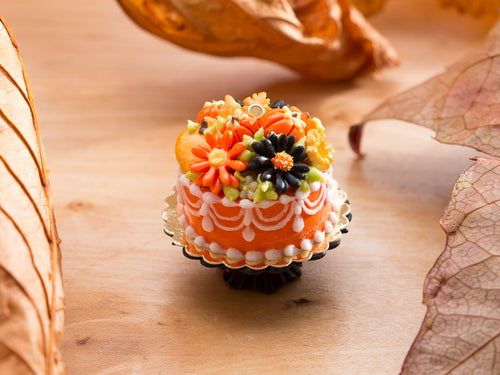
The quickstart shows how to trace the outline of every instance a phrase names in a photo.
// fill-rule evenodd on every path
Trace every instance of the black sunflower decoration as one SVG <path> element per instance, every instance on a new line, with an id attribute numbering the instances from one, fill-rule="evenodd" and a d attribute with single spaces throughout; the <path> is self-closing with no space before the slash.
<path id="1" fill-rule="evenodd" d="M 247 169 L 255 171 L 262 171 L 260 177 L 261 181 L 271 181 L 274 185 L 276 191 L 282 193 L 287 192 L 290 186 L 296 189 L 300 188 L 302 179 L 303 181 L 306 177 L 305 173 L 309 172 L 309 166 L 301 162 L 307 158 L 307 154 L 303 146 L 294 146 L 297 138 L 293 135 L 280 134 L 279 136 L 272 131 L 260 142 L 252 142 L 252 148 L 257 154 L 249 164 Z"/>

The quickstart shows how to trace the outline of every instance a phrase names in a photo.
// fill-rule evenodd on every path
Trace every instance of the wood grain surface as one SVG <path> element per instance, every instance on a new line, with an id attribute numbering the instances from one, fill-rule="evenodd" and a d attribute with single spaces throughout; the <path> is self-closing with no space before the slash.
<path id="1" fill-rule="evenodd" d="M 402 66 L 378 78 L 342 84 L 326 84 L 305 80 L 273 63 L 247 58 L 217 58 L 184 50 L 156 38 L 137 28 L 113 1 L 5 0 L 0 10 L 17 38 L 31 84 L 50 172 L 57 222 L 62 243 L 64 284 L 66 295 L 66 322 L 62 348 L 69 375 L 140 374 L 397 374 L 426 312 L 421 302 L 424 277 L 444 247 L 445 236 L 438 223 L 456 178 L 479 152 L 466 148 L 439 144 L 428 130 L 399 122 L 377 122 L 367 126 L 363 147 L 368 156 L 358 160 L 347 144 L 347 129 L 383 99 L 428 77 L 476 46 L 486 33 L 486 23 L 439 8 L 434 0 L 389 0 L 384 11 L 371 19 L 401 53 Z M 185 258 L 162 232 L 163 200 L 172 190 L 177 175 L 173 148 L 176 135 L 194 117 L 205 100 L 222 98 L 227 92 L 239 98 L 263 89 L 274 99 L 282 98 L 324 120 L 329 138 L 336 149 L 335 177 L 351 199 L 354 218 L 339 248 L 321 260 L 304 265 L 302 278 L 273 295 L 227 289 L 218 270 L 207 269 Z"/>

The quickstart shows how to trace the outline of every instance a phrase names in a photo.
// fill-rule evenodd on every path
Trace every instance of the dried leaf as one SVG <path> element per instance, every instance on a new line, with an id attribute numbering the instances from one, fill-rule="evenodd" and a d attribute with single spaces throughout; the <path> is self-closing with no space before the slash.
<path id="1" fill-rule="evenodd" d="M 59 350 L 63 320 L 63 297 L 59 247 L 52 207 L 46 168 L 32 99 L 24 70 L 16 44 L 4 20 L 0 16 L 0 374 L 15 375 L 19 374 L 56 375 L 64 372 Z"/>
<path id="2" fill-rule="evenodd" d="M 442 6 L 447 7 L 453 7 L 462 13 L 466 13 L 478 17 L 486 15 L 492 15 L 498 18 L 500 5 L 500 0 L 438 0 Z"/>
<path id="3" fill-rule="evenodd" d="M 183 47 L 201 52 L 223 56 L 253 56 L 277 62 L 308 76 L 328 80 L 343 80 L 374 72 L 397 64 L 399 57 L 385 39 L 372 28 L 356 8 L 351 6 L 348 0 L 269 0 L 265 1 L 253 0 L 214 0 L 210 1 L 192 0 L 118 0 L 125 11 L 138 25 L 149 31 Z"/>
<path id="4" fill-rule="evenodd" d="M 402 375 L 427 374 L 500 374 L 500 368 L 500 159 L 479 158 L 456 182 L 451 199 L 441 219 L 441 224 L 447 235 L 446 247 L 426 278 L 424 289 L 424 302 L 427 306 L 427 313 L 419 333 L 408 354 L 403 367 Z"/>
<path id="5" fill-rule="evenodd" d="M 386 101 L 363 119 L 363 123 L 379 119 L 396 119 L 410 122 L 427 127 L 436 131 L 436 138 L 439 142 L 466 145 L 495 156 L 500 156 L 500 24 L 498 24 L 489 36 L 484 52 L 464 59 L 448 68 L 444 73 L 440 74 L 417 86 L 395 96 Z M 349 136 L 352 148 L 359 154 L 361 135 L 363 128 L 363 124 L 351 128 Z"/>
<path id="6" fill-rule="evenodd" d="M 386 2 L 386 0 L 351 0 L 351 3 L 365 16 L 369 16 L 374 14 L 378 12 L 382 9 Z"/>

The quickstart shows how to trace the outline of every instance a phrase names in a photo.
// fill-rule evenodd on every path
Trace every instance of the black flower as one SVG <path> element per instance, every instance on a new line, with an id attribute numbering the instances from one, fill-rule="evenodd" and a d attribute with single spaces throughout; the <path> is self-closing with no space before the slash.
<path id="1" fill-rule="evenodd" d="M 282 193 L 286 192 L 290 186 L 296 189 L 300 188 L 302 180 L 306 178 L 305 173 L 309 171 L 309 166 L 300 162 L 306 159 L 307 155 L 303 146 L 294 146 L 296 139 L 294 135 L 288 136 L 285 134 L 277 135 L 273 132 L 270 132 L 267 137 L 260 142 L 252 142 L 252 149 L 258 154 L 248 165 L 248 170 L 258 171 L 262 170 L 260 177 L 262 181 L 269 181 L 273 182 L 276 191 Z"/>

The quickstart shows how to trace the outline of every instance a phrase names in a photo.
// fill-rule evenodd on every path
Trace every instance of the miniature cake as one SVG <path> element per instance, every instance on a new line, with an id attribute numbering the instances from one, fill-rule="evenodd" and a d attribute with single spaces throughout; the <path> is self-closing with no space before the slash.
<path id="1" fill-rule="evenodd" d="M 179 168 L 177 184 L 177 217 L 183 232 L 183 243 L 186 253 L 193 257 L 202 258 L 206 263 L 234 268 L 248 267 L 256 271 L 270 267 L 286 267 L 292 262 L 308 260 L 315 254 L 324 253 L 332 242 L 338 240 L 348 221 L 349 209 L 345 193 L 339 189 L 332 175 L 333 149 L 326 139 L 325 130 L 320 120 L 280 100 L 271 105 L 265 93 L 258 93 L 239 101 L 228 95 L 223 100 L 206 102 L 194 121 L 188 121 L 187 128 L 178 136 L 175 149 Z"/>

